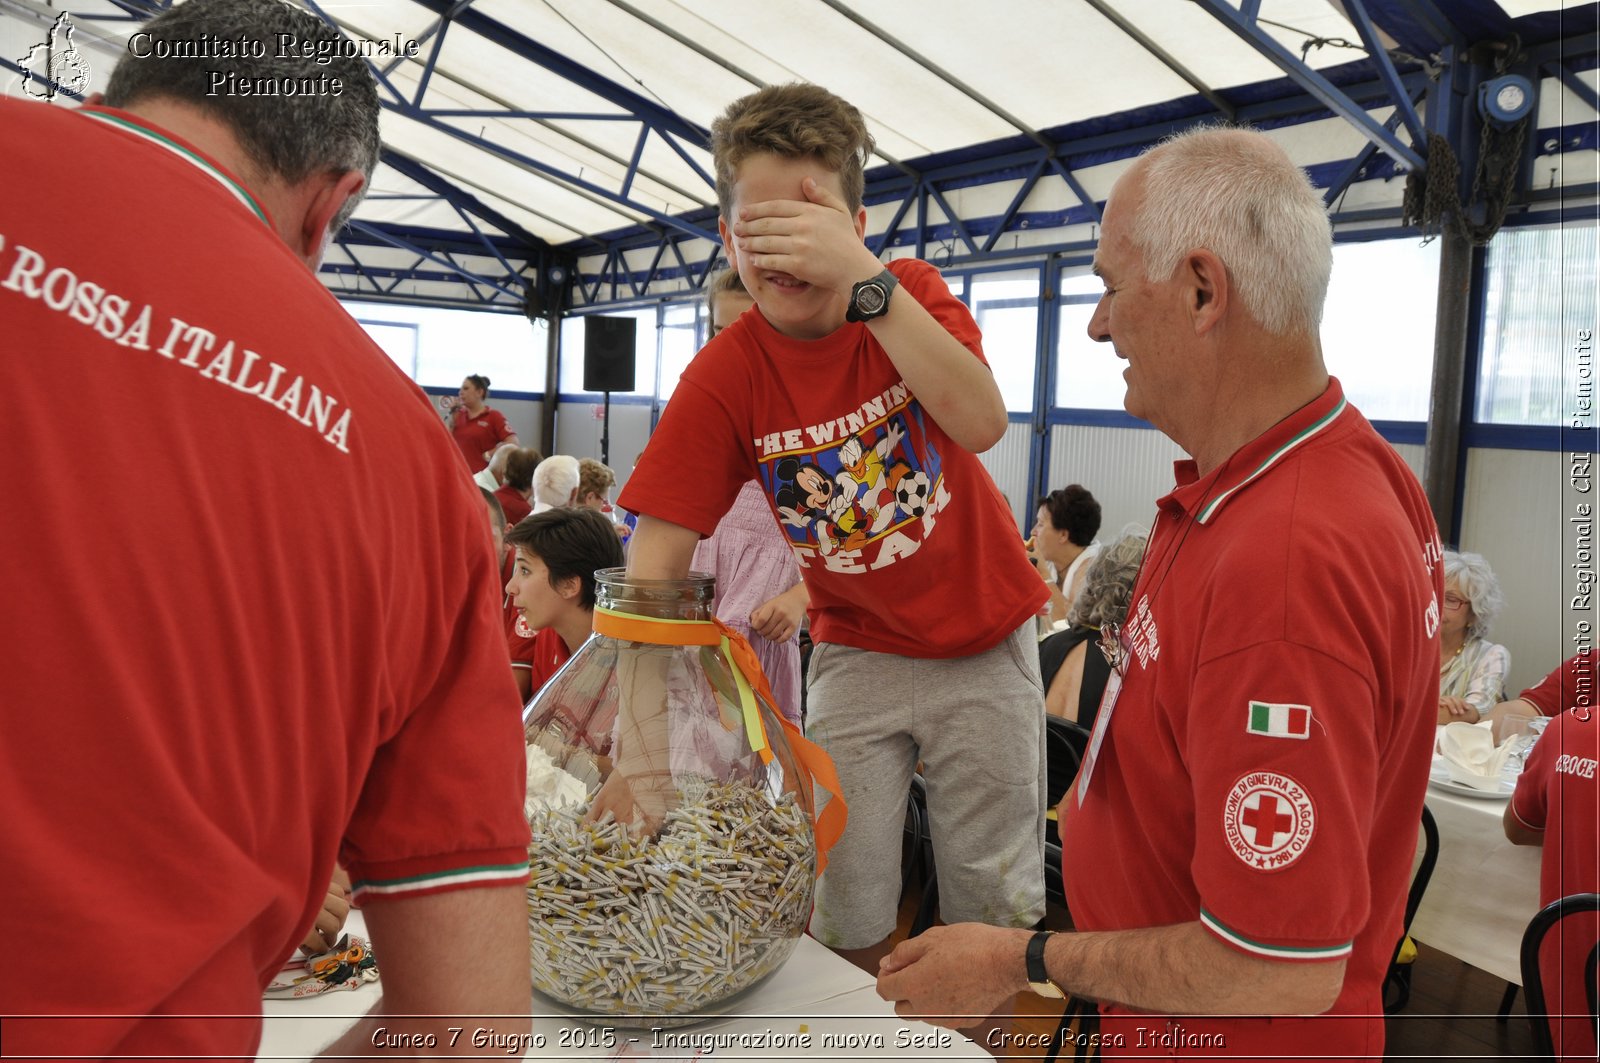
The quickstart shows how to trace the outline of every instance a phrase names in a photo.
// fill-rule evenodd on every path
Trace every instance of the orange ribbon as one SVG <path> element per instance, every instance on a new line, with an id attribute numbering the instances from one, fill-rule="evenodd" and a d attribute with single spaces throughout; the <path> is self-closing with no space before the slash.
<path id="1" fill-rule="evenodd" d="M 719 620 L 702 621 L 650 618 L 597 607 L 594 612 L 594 629 L 597 634 L 626 641 L 675 646 L 702 646 L 727 645 L 734 666 L 754 692 L 776 708 L 777 702 L 753 648 L 741 634 Z M 781 711 L 774 713 L 798 762 L 814 783 L 832 795 L 820 814 L 813 812 L 814 831 L 818 852 L 818 875 L 827 867 L 827 853 L 842 835 L 847 819 L 847 808 L 835 767 L 827 753 L 804 737 L 800 731 Z M 765 724 L 758 713 L 759 742 L 766 743 Z M 764 761 L 771 761 L 770 749 L 759 747 Z"/>

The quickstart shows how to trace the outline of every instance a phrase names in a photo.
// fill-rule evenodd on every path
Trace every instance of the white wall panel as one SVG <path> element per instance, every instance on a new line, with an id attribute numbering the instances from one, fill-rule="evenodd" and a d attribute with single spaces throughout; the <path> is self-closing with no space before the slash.
<path id="1" fill-rule="evenodd" d="M 1031 424 L 1010 422 L 1001 440 L 988 451 L 978 457 L 1012 505 L 1012 511 L 1018 522 L 1019 532 L 1025 535 L 1033 522 L 1033 501 L 1028 486 L 1029 463 L 1032 428 Z"/>
<path id="2" fill-rule="evenodd" d="M 1563 501 L 1568 475 L 1565 455 L 1556 452 L 1476 449 L 1469 450 L 1460 548 L 1484 555 L 1496 573 L 1508 604 L 1491 629 L 1491 638 L 1511 650 L 1512 669 L 1508 685 L 1512 696 L 1536 682 L 1574 651 L 1569 642 L 1573 617 L 1565 591 L 1566 555 L 1570 550 L 1566 520 L 1570 505 Z"/>
<path id="3" fill-rule="evenodd" d="M 492 395 L 488 403 L 506 418 L 509 426 L 517 435 L 523 446 L 539 447 L 539 443 L 543 402 L 538 400 L 517 400 Z"/>
<path id="4" fill-rule="evenodd" d="M 1400 444 L 1393 447 L 1411 469 L 1420 482 L 1422 478 L 1425 452 L 1424 446 L 1420 444 Z"/>
<path id="5" fill-rule="evenodd" d="M 1055 426 L 1051 433 L 1047 489 L 1054 490 L 1076 482 L 1089 490 L 1102 505 L 1102 527 L 1099 537 L 1102 542 L 1110 540 L 1129 522 L 1148 528 L 1154 520 L 1156 500 L 1173 488 L 1172 463 L 1183 455 L 1180 449 L 1160 432 L 1146 429 L 1069 426 Z"/>
<path id="6" fill-rule="evenodd" d="M 615 500 L 648 440 L 650 428 L 650 406 L 612 403 L 610 414 L 609 447 L 609 465 L 616 475 L 617 485 L 610 496 Z M 555 435 L 555 453 L 600 459 L 602 420 L 593 412 L 601 407 L 601 403 L 579 402 L 563 402 L 558 406 Z"/>

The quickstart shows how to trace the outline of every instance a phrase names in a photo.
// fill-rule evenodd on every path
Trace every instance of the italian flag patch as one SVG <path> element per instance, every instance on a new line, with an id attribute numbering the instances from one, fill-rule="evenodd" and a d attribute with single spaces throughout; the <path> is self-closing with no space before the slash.
<path id="1" fill-rule="evenodd" d="M 1270 737 L 1308 739 L 1312 712 L 1310 706 L 1250 701 L 1247 728 L 1248 732 Z"/>

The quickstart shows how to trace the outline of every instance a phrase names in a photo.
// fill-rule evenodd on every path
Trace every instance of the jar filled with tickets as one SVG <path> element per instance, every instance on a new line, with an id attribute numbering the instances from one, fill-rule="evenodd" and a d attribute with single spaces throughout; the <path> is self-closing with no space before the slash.
<path id="1" fill-rule="evenodd" d="M 534 988 L 580 1014 L 607 1023 L 644 1026 L 679 1025 L 725 1010 L 734 997 L 770 976 L 787 960 L 805 928 L 816 878 L 846 813 L 831 762 L 778 712 L 749 644 L 712 618 L 713 579 L 695 574 L 684 580 L 630 580 L 620 568 L 596 572 L 595 633 L 542 689 L 526 709 L 527 816 L 532 832 L 528 902 Z M 834 795 L 815 816 L 817 786 Z"/>

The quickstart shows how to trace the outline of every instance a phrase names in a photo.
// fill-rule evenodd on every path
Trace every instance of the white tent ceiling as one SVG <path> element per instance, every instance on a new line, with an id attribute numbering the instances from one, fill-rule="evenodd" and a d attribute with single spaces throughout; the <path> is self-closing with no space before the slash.
<path id="1" fill-rule="evenodd" d="M 490 281 L 539 268 L 541 248 L 580 258 L 586 272 L 599 265 L 600 246 L 618 234 L 714 229 L 704 130 L 727 103 L 761 85 L 800 80 L 820 83 L 857 104 L 868 118 L 884 163 L 915 172 L 927 160 L 1015 140 L 1049 143 L 1042 132 L 1204 98 L 1229 109 L 1239 90 L 1282 81 L 1284 72 L 1213 12 L 1191 0 L 1014 0 L 981 7 L 965 0 L 449 0 L 297 0 L 359 39 L 417 41 L 416 58 L 375 61 L 385 80 L 382 136 L 389 154 L 357 216 L 365 241 L 330 257 L 335 269 L 364 268 L 376 288 L 396 279 L 391 297 L 442 298 L 447 290 L 495 303 L 515 302 L 514 277 L 501 293 L 448 274 L 453 266 Z M 99 91 L 154 0 L 0 0 L 0 58 L 20 57 L 0 70 L 6 93 L 19 93 L 18 63 L 63 9 L 73 15 L 76 45 L 89 60 L 89 91 Z M 1366 59 L 1359 30 L 1336 0 L 1261 0 L 1259 29 L 1315 71 Z M 1323 113 L 1276 132 L 1304 166 L 1352 158 L 1369 139 L 1351 124 Z M 1100 200 L 1125 161 L 1113 159 L 1073 168 L 1079 191 L 1058 180 L 1023 190 L 1025 212 L 1065 211 L 1079 205 L 1078 191 Z M 927 207 L 929 225 L 956 215 L 998 215 L 1023 183 L 1021 175 L 951 192 Z M 1576 24 L 1593 20 L 1595 5 L 1518 0 L 1456 0 L 1437 7 L 1501 20 L 1567 9 Z M 1583 94 L 1548 77 L 1545 103 L 1563 126 L 1586 105 Z M 1358 189 L 1354 202 L 1398 202 L 1398 188 Z M 715 252 L 702 241 L 672 250 L 698 262 Z M 875 205 L 871 224 L 887 229 L 896 205 Z M 1594 91 L 1593 57 L 1570 74 Z M 657 252 L 647 246 L 622 260 L 637 270 Z M 1408 8 L 1414 0 L 1366 0 L 1368 9 Z M 400 248 L 380 238 L 399 232 L 416 237 Z M 668 287 L 693 286 L 692 269 Z M 498 240 L 496 253 L 481 245 L 480 234 Z M 1371 113 L 1381 123 L 1391 112 L 1379 104 Z"/>

